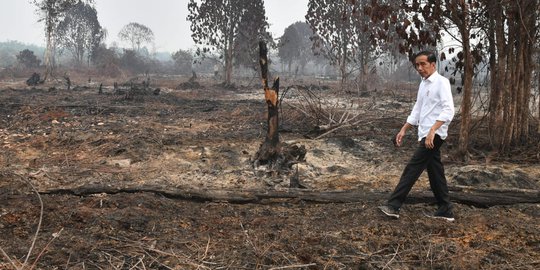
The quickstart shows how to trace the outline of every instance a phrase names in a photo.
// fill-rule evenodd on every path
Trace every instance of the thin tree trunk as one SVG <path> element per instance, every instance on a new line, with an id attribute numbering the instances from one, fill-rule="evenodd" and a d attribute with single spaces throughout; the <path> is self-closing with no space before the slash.
<path id="1" fill-rule="evenodd" d="M 501 139 L 501 143 L 499 147 L 501 153 L 505 152 L 509 147 L 512 140 L 513 118 L 513 106 L 512 93 L 514 89 L 514 69 L 510 69 L 515 66 L 515 48 L 512 41 L 507 43 L 506 48 L 506 55 L 507 53 L 505 78 L 506 86 L 503 91 L 504 91 L 503 98 L 503 120 L 501 124 L 501 130 L 503 131 Z M 511 22 L 508 28 L 509 41 L 515 39 L 515 31 L 512 23 Z"/>
<path id="2" fill-rule="evenodd" d="M 496 10 L 495 12 L 496 38 L 497 62 L 497 78 L 494 82 L 497 91 L 496 102 L 497 102 L 493 112 L 494 122 L 494 128 L 493 132 L 494 136 L 493 141 L 499 151 L 503 142 L 504 126 L 504 116 L 505 98 L 507 87 L 507 82 L 506 78 L 508 72 L 507 67 L 507 63 L 509 55 L 506 48 L 505 23 L 502 6 L 496 3 L 493 3 Z"/>
<path id="3" fill-rule="evenodd" d="M 289 60 L 288 63 L 288 73 L 290 77 L 291 73 L 292 60 Z"/>
<path id="4" fill-rule="evenodd" d="M 516 129 L 514 141 L 521 143 L 525 142 L 527 137 L 528 117 L 528 105 L 527 98 L 529 94 L 526 88 L 526 76 L 524 66 L 528 66 L 527 58 L 525 54 L 527 53 L 526 46 L 526 38 L 522 32 L 520 35 L 523 42 L 520 43 L 518 54 L 518 63 L 523 63 L 516 66 L 518 75 L 517 78 L 518 81 L 517 84 L 518 88 L 516 100 Z"/>
<path id="5" fill-rule="evenodd" d="M 47 25 L 46 28 L 46 48 L 44 58 L 44 62 L 46 70 L 43 79 L 45 81 L 47 80 L 48 76 L 52 74 L 53 70 L 53 28 L 51 24 L 49 17 L 47 16 L 45 20 Z"/>
<path id="6" fill-rule="evenodd" d="M 343 25 L 341 27 L 341 49 L 340 47 L 341 52 L 340 67 L 339 66 L 341 78 L 341 90 L 344 90 L 345 85 L 347 78 L 347 49 L 349 40 L 348 38 L 346 29 L 348 26 L 345 21 L 342 21 Z M 346 11 L 347 7 L 347 4 L 346 4 L 342 7 L 344 8 L 343 12 L 348 12 Z"/>
<path id="7" fill-rule="evenodd" d="M 523 64 L 521 67 L 523 75 L 522 79 L 523 83 L 523 88 L 521 106 L 523 108 L 519 125 L 522 130 L 520 140 L 526 143 L 529 139 L 529 122 L 531 87 L 533 69 L 530 67 L 534 66 L 532 57 L 534 52 L 535 41 L 531 39 L 536 35 L 538 26 L 536 25 L 537 21 L 535 8 L 538 8 L 538 0 L 533 0 L 531 1 L 522 1 L 521 17 L 523 21 L 522 28 L 523 28 L 521 32 L 524 46 L 522 55 L 523 59 Z"/>
<path id="8" fill-rule="evenodd" d="M 225 77 L 225 81 L 227 85 L 229 85 L 233 82 L 232 81 L 233 63 L 232 48 L 230 48 L 227 53 L 226 60 L 226 64 L 225 69 L 226 67 Z"/>
<path id="9" fill-rule="evenodd" d="M 490 95 L 488 113 L 488 130 L 492 146 L 497 144 L 497 121 L 500 108 L 500 103 L 501 89 L 498 80 L 500 76 L 500 71 L 497 59 L 497 25 L 498 27 L 497 20 L 502 20 L 497 10 L 495 1 L 488 1 L 488 10 L 491 15 L 489 19 L 489 27 L 487 32 L 489 43 L 489 54 L 490 90 Z"/>
<path id="10" fill-rule="evenodd" d="M 458 151 L 460 156 L 466 161 L 468 160 L 469 133 L 470 129 L 471 113 L 472 82 L 473 74 L 473 69 L 472 56 L 470 46 L 470 36 L 468 4 L 463 1 L 461 5 L 464 16 L 461 25 L 461 29 L 465 67 L 465 77 L 463 94 L 461 106 L 461 120 L 460 133 L 458 145 Z"/>
<path id="11" fill-rule="evenodd" d="M 226 85 L 230 85 L 232 82 L 233 62 L 233 58 L 234 42 L 233 31 L 231 28 L 229 35 L 227 45 L 225 49 L 225 81 Z"/>

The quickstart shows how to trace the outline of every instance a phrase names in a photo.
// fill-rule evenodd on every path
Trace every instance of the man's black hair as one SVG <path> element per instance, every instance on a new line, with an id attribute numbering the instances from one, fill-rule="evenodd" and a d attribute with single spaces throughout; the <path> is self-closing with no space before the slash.
<path id="1" fill-rule="evenodd" d="M 426 50 L 422 51 L 421 51 L 415 54 L 414 59 L 415 59 L 419 56 L 423 56 L 421 55 L 427 56 L 428 62 L 432 63 L 436 63 L 437 62 L 437 58 L 436 54 L 432 51 Z"/>

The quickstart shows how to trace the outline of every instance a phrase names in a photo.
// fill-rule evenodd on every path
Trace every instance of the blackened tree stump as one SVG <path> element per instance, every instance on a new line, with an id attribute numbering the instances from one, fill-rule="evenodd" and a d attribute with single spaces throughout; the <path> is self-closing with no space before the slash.
<path id="1" fill-rule="evenodd" d="M 304 161 L 306 152 L 305 147 L 296 145 L 290 146 L 280 141 L 279 134 L 279 77 L 274 79 L 271 89 L 268 83 L 268 66 L 267 47 L 265 42 L 261 41 L 259 45 L 261 73 L 264 93 L 268 111 L 267 124 L 267 133 L 264 141 L 255 155 L 254 162 L 254 166 L 267 165 L 270 171 L 276 174 L 290 170 L 294 164 Z"/>

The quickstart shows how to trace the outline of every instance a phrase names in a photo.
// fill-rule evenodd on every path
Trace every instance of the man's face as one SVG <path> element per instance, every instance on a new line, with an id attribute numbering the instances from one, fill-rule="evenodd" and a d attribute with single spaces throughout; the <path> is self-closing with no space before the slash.
<path id="1" fill-rule="evenodd" d="M 427 78 L 432 74 L 435 72 L 435 63 L 431 63 L 428 61 L 428 57 L 425 55 L 421 55 L 415 58 L 415 67 L 417 71 L 423 78 Z"/>

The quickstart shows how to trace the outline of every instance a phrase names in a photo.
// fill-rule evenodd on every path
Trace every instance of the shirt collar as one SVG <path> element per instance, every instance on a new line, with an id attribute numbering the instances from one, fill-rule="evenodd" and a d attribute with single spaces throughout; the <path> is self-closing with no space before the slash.
<path id="1" fill-rule="evenodd" d="M 434 73 L 433 73 L 427 78 L 426 79 L 422 78 L 425 82 L 426 81 L 433 82 L 435 78 L 438 74 L 438 73 L 435 69 Z"/>

